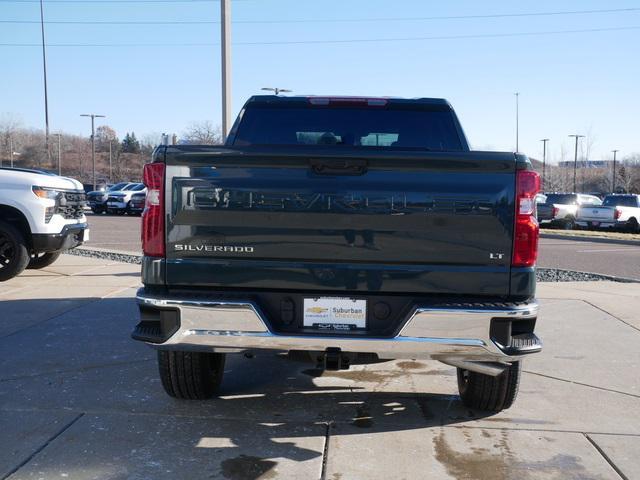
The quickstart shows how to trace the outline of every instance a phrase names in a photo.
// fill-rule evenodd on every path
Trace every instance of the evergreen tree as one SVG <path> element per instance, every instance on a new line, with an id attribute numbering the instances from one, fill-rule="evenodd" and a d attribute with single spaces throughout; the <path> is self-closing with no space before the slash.
<path id="1" fill-rule="evenodd" d="M 122 142 L 122 153 L 131 153 L 135 154 L 140 153 L 140 148 L 141 150 L 140 144 L 136 137 L 134 132 L 127 132 Z"/>

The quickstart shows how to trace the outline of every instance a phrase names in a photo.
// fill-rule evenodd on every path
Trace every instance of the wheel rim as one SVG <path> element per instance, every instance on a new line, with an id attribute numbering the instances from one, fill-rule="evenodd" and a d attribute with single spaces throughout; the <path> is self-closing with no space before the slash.
<path id="1" fill-rule="evenodd" d="M 7 266 L 14 260 L 16 251 L 13 243 L 9 237 L 2 233 L 0 233 L 0 269 Z"/>

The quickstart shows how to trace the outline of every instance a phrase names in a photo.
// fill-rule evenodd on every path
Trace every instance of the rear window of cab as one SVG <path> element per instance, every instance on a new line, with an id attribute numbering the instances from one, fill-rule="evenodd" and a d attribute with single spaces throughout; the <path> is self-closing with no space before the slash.
<path id="1" fill-rule="evenodd" d="M 450 108 L 446 107 L 417 109 L 330 107 L 288 106 L 284 108 L 269 106 L 254 106 L 246 109 L 243 113 L 233 142 L 234 146 L 265 145 L 315 145 L 398 148 L 410 148 L 434 151 L 462 151 L 463 147 Z"/>

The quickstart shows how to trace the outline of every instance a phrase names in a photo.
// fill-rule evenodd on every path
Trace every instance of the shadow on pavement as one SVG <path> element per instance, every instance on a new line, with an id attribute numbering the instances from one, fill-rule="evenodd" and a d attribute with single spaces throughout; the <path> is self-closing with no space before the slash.
<path id="1" fill-rule="evenodd" d="M 371 434 L 419 429 L 458 423 L 482 417 L 463 406 L 457 395 L 438 393 L 415 393 L 414 380 L 440 379 L 439 390 L 454 370 L 439 364 L 409 361 L 381 363 L 334 372 L 320 372 L 313 365 L 291 361 L 283 355 L 263 354 L 250 359 L 240 355 L 229 355 L 220 397 L 207 401 L 178 401 L 167 396 L 160 385 L 153 350 L 129 338 L 137 319 L 137 309 L 133 298 L 108 298 L 87 303 L 91 298 L 67 298 L 63 299 L 7 300 L 0 302 L 0 332 L 3 322 L 20 323 L 20 312 L 35 310 L 50 313 L 51 318 L 23 328 L 0 340 L 0 408 L 3 412 L 36 411 L 74 412 L 81 416 L 69 429 L 43 451 L 44 462 L 49 459 L 51 473 L 62 467 L 67 468 L 109 465 L 114 456 L 141 473 L 145 471 L 135 452 L 145 451 L 148 458 L 157 461 L 204 462 L 215 477 L 255 479 L 277 467 L 277 458 L 300 462 L 322 457 L 326 438 L 339 426 L 341 435 Z M 307 438 L 315 438 L 315 442 L 305 443 Z M 447 386 L 454 386 L 450 377 Z"/>

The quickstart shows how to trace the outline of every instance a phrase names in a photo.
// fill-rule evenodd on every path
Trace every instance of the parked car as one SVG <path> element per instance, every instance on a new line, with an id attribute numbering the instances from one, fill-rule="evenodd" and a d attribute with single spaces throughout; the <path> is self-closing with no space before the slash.
<path id="1" fill-rule="evenodd" d="M 606 196 L 601 206 L 584 206 L 578 210 L 576 223 L 582 227 L 595 228 L 611 228 L 622 229 L 634 233 L 640 233 L 640 196 L 635 194 L 611 194 Z"/>
<path id="2" fill-rule="evenodd" d="M 96 184 L 96 188 L 94 190 L 94 186 L 93 183 L 83 183 L 83 189 L 85 193 L 86 194 L 87 194 L 93 191 L 103 191 L 107 189 L 108 189 L 108 185 L 103 179 Z"/>
<path id="3" fill-rule="evenodd" d="M 107 200 L 107 212 L 112 213 L 121 214 L 128 213 L 130 209 L 130 202 L 134 193 L 138 192 L 142 193 L 146 192 L 146 188 L 143 183 L 134 183 L 123 188 L 122 190 L 109 192 Z"/>
<path id="4" fill-rule="evenodd" d="M 549 226 L 563 228 L 569 230 L 575 228 L 578 208 L 583 205 L 588 206 L 597 206 L 603 203 L 598 197 L 592 195 L 573 193 L 545 193 L 546 197 L 544 203 L 539 203 L 537 207 L 537 219 L 541 226 Z"/>
<path id="5" fill-rule="evenodd" d="M 183 399 L 212 397 L 222 382 L 226 352 L 286 351 L 328 370 L 348 369 L 350 364 L 393 359 L 435 359 L 456 367 L 460 396 L 468 407 L 492 411 L 509 408 L 517 394 L 523 357 L 542 350 L 534 330 L 539 306 L 534 297 L 538 234 L 534 205 L 540 179 L 526 156 L 516 153 L 471 151 L 452 107 L 443 99 L 349 98 L 256 96 L 247 101 L 224 146 L 163 146 L 156 148 L 151 162 L 143 167 L 148 203 L 142 215 L 142 288 L 137 295 L 141 318 L 132 337 L 157 348 L 160 377 L 167 394 Z"/>
<path id="6" fill-rule="evenodd" d="M 140 215 L 144 209 L 145 205 L 146 197 L 146 192 L 139 192 L 133 194 L 130 201 L 129 209 L 128 213 L 133 214 Z"/>
<path id="7" fill-rule="evenodd" d="M 84 191 L 81 183 L 73 179 L 27 169 L 5 168 L 0 167 L 0 282 L 17 276 L 26 268 L 42 268 L 53 263 L 63 251 L 77 246 L 88 240 L 89 231 L 83 209 L 86 204 Z"/>
<path id="8" fill-rule="evenodd" d="M 129 182 L 121 182 L 102 189 L 91 191 L 87 194 L 88 205 L 94 213 L 99 214 L 107 211 L 107 200 L 109 193 L 123 190 L 128 185 L 134 185 Z"/>

